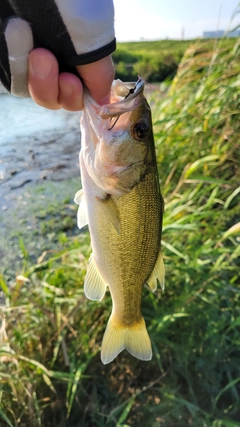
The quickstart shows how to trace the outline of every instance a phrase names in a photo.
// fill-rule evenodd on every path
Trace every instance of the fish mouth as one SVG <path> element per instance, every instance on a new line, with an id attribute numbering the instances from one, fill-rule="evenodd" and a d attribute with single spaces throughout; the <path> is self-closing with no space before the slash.
<path id="1" fill-rule="evenodd" d="M 99 116 L 103 119 L 107 119 L 115 117 L 119 117 L 122 114 L 135 110 L 142 102 L 143 93 L 144 87 L 144 80 L 141 78 L 139 78 L 135 85 L 131 83 L 129 84 L 125 84 L 117 80 L 116 86 L 119 85 L 115 90 L 117 95 L 120 100 L 116 102 L 104 105 L 100 108 L 99 112 Z M 122 99 L 123 95 L 125 97 Z"/>
<path id="2" fill-rule="evenodd" d="M 139 95 L 139 94 L 143 92 L 144 88 L 144 84 L 145 84 L 144 80 L 140 77 L 139 77 L 136 83 L 131 83 L 133 82 L 127 83 L 126 84 L 126 90 L 127 88 L 129 92 L 126 94 L 125 99 L 130 99 L 134 98 Z"/>

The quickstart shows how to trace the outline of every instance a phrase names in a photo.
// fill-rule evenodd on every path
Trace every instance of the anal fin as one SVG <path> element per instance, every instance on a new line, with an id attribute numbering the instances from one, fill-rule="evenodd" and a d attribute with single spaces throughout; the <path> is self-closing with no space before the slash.
<path id="1" fill-rule="evenodd" d="M 102 300 L 105 294 L 107 285 L 103 279 L 94 261 L 93 256 L 91 256 L 87 271 L 87 272 L 84 283 L 84 292 L 87 298 L 91 300 Z"/>
<path id="2" fill-rule="evenodd" d="M 160 249 L 158 256 L 158 257 L 153 270 L 147 282 L 149 286 L 153 292 L 156 291 L 157 287 L 157 282 L 159 281 L 162 290 L 166 289 L 165 288 L 165 283 L 164 285 L 165 277 L 165 271 L 162 254 Z"/>

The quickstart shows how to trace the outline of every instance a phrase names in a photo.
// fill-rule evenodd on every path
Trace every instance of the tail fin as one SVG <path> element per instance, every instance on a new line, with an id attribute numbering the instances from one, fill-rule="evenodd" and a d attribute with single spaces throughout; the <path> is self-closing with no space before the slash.
<path id="1" fill-rule="evenodd" d="M 102 343 L 101 358 L 103 364 L 107 364 L 111 362 L 121 351 L 125 349 L 133 356 L 141 360 L 151 360 L 152 356 L 152 351 L 150 339 L 146 327 L 145 322 L 143 318 L 138 322 L 131 325 L 127 327 L 123 326 L 117 322 L 113 320 L 113 315 L 111 315 L 104 335 Z"/>

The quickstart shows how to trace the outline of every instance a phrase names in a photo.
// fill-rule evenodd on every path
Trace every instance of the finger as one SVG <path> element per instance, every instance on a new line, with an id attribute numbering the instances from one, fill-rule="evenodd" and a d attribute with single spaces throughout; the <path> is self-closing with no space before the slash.
<path id="1" fill-rule="evenodd" d="M 108 56 L 100 60 L 90 64 L 79 66 L 77 66 L 77 70 L 82 78 L 85 85 L 86 85 L 95 101 L 101 105 L 109 102 L 110 92 L 115 73 L 111 57 Z"/>
<path id="2" fill-rule="evenodd" d="M 41 106 L 46 108 L 53 109 L 57 109 L 61 108 L 58 99 L 59 91 L 58 80 L 59 74 L 58 67 L 58 63 L 54 55 L 50 51 L 41 48 L 37 48 L 32 51 L 29 56 L 29 65 L 28 88 L 31 96 L 36 103 Z"/>
<path id="3" fill-rule="evenodd" d="M 82 84 L 80 80 L 76 75 L 69 73 L 64 72 L 60 74 L 59 79 L 59 103 L 61 106 L 63 108 L 70 111 L 80 111 L 83 107 L 83 88 Z"/>

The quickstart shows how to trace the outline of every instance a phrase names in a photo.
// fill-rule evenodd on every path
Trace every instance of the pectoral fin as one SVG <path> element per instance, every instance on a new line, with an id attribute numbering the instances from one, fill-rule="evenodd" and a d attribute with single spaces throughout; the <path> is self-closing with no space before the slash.
<path id="1" fill-rule="evenodd" d="M 158 257 L 154 268 L 150 277 L 147 281 L 147 282 L 149 286 L 153 292 L 156 291 L 157 287 L 157 282 L 159 281 L 162 291 L 165 287 L 164 282 L 165 274 L 165 270 L 162 255 L 161 251 L 159 251 Z"/>
<path id="2" fill-rule="evenodd" d="M 80 229 L 86 225 L 88 224 L 87 210 L 85 197 L 84 196 L 83 190 L 81 189 L 76 193 L 74 198 L 74 202 L 79 205 L 79 207 L 77 215 L 77 224 L 79 229 Z"/>
<path id="3" fill-rule="evenodd" d="M 91 300 L 102 300 L 105 294 L 107 285 L 100 274 L 92 256 L 91 256 L 87 271 L 87 272 L 84 283 L 84 292 L 87 298 Z"/>
<path id="4" fill-rule="evenodd" d="M 96 198 L 100 204 L 105 213 L 119 235 L 120 233 L 120 220 L 119 211 L 111 196 L 109 195 L 107 195 L 107 197 L 103 199 L 97 198 L 99 197 Z"/>

